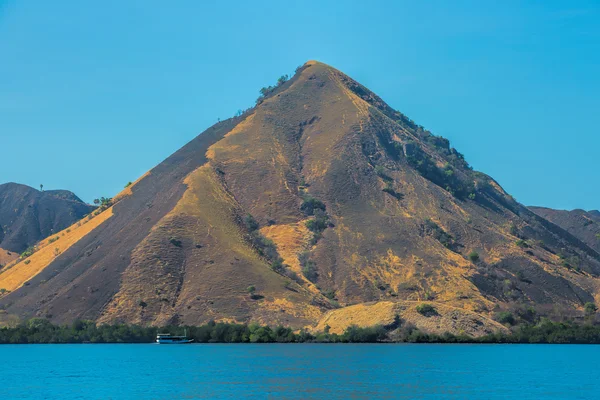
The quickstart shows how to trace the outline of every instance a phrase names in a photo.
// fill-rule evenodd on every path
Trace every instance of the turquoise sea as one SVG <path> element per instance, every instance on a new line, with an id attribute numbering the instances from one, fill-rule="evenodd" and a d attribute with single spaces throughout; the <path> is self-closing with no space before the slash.
<path id="1" fill-rule="evenodd" d="M 0 399 L 240 399 L 244 398 L 301 399 L 600 399 L 600 346 L 556 345 L 426 345 L 404 344 L 233 344 L 164 345 L 144 344 L 80 344 L 76 345 L 1 345 Z"/>

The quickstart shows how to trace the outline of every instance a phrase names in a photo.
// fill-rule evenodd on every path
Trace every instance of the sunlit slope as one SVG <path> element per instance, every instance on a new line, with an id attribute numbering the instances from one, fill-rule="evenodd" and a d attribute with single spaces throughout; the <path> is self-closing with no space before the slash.
<path id="1" fill-rule="evenodd" d="M 36 245 L 36 252 L 30 256 L 20 260 L 15 264 L 8 264 L 5 269 L 0 270 L 0 289 L 4 289 L 12 292 L 25 284 L 29 284 L 29 280 L 34 277 L 48 266 L 60 255 L 95 229 L 112 216 L 112 207 L 92 218 L 86 218 L 70 227 L 42 241 Z"/>
<path id="2" fill-rule="evenodd" d="M 500 331 L 509 331 L 506 327 L 486 317 L 473 312 L 439 303 L 425 303 L 432 306 L 434 311 L 429 315 L 423 315 L 416 309 L 419 305 L 424 303 L 408 301 L 383 301 L 379 302 L 359 304 L 328 312 L 314 329 L 317 333 L 327 329 L 332 333 L 342 334 L 351 325 L 366 327 L 376 325 L 393 326 L 397 317 L 402 317 L 402 324 L 410 324 L 422 331 L 440 335 L 447 333 L 477 337 Z"/>
<path id="3" fill-rule="evenodd" d="M 107 322 L 196 324 L 216 320 L 322 327 L 326 325 L 339 331 L 350 325 L 385 324 L 396 316 L 434 333 L 445 329 L 477 335 L 502 328 L 489 319 L 496 311 L 515 305 L 575 310 L 598 298 L 600 255 L 584 242 L 524 208 L 487 175 L 473 171 L 463 157 L 442 138 L 432 135 L 346 75 L 324 64 L 309 61 L 290 81 L 276 87 L 242 116 L 215 125 L 144 176 L 112 209 L 112 216 L 41 268 L 28 282 L 0 300 L 7 313 L 25 317 L 36 315 L 65 323 L 81 317 Z M 436 316 L 424 316 L 414 311 L 423 301 L 436 304 Z"/>

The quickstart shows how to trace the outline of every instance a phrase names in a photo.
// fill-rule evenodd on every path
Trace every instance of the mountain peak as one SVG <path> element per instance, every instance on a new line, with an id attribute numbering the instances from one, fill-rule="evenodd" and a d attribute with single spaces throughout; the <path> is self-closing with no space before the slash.
<path id="1" fill-rule="evenodd" d="M 351 317 L 369 314 L 368 323 L 393 319 L 395 314 L 425 330 L 469 331 L 476 336 L 499 328 L 490 318 L 496 310 L 518 306 L 556 306 L 575 311 L 597 296 L 600 254 L 575 236 L 531 212 L 506 193 L 491 177 L 473 170 L 448 140 L 433 134 L 390 106 L 363 85 L 326 64 L 309 60 L 292 79 L 280 78 L 275 86 L 263 88 L 254 108 L 208 129 L 126 189 L 116 204 L 93 217 L 61 253 L 53 257 L 49 246 L 32 255 L 28 266 L 23 261 L 0 275 L 0 287 L 10 284 L 13 292 L 0 300 L 7 312 L 19 316 L 41 315 L 60 323 L 79 318 L 146 324 L 196 324 L 212 320 L 256 321 L 299 327 L 360 321 Z M 420 315 L 416 307 L 424 300 L 432 304 L 439 314 L 434 321 Z"/>

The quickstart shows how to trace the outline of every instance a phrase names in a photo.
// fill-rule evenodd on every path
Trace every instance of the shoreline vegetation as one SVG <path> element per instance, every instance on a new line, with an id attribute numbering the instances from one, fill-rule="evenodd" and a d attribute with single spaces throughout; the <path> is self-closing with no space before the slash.
<path id="1" fill-rule="evenodd" d="M 365 328 L 351 326 L 342 334 L 329 333 L 328 327 L 322 332 L 310 332 L 304 329 L 295 331 L 290 328 L 279 326 L 274 328 L 257 324 L 216 323 L 212 322 L 199 326 L 167 326 L 159 328 L 120 324 L 114 325 L 97 325 L 92 321 L 76 321 L 69 325 L 55 325 L 44 319 L 34 318 L 16 327 L 0 328 L 0 344 L 44 344 L 77 343 L 154 343 L 157 332 L 168 332 L 172 334 L 181 334 L 187 330 L 187 336 L 196 343 L 416 343 L 527 344 L 600 344 L 600 326 L 591 324 L 577 324 L 570 322 L 555 322 L 545 319 L 536 324 L 524 324 L 514 327 L 510 333 L 496 333 L 476 338 L 465 335 L 455 335 L 447 333 L 442 335 L 427 334 L 410 325 L 400 326 L 399 320 L 390 326 L 379 325 Z"/>

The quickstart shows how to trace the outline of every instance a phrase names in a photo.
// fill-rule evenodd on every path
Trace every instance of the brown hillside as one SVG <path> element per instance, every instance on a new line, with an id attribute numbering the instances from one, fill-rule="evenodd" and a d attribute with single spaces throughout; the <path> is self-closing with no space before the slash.
<path id="1" fill-rule="evenodd" d="M 92 211 L 95 207 L 86 204 L 71 192 L 62 190 L 39 191 L 28 186 L 14 183 L 0 184 L 0 248 L 10 252 L 19 253 L 43 239 L 62 230 Z M 0 264 L 5 264 L 8 257 L 0 256 Z"/>
<path id="2" fill-rule="evenodd" d="M 516 202 L 490 177 L 472 170 L 461 155 L 445 139 L 435 136 L 393 109 L 366 88 L 326 64 L 309 62 L 289 81 L 273 89 L 244 115 L 216 124 L 141 178 L 111 210 L 112 216 L 43 264 L 36 263 L 37 274 L 0 300 L 7 313 L 24 318 L 36 315 L 65 323 L 81 317 L 106 322 L 122 321 L 159 325 L 167 323 L 196 324 L 210 320 L 256 321 L 300 327 L 330 320 L 349 321 L 359 305 L 389 310 L 431 332 L 447 327 L 479 334 L 501 327 L 488 319 L 495 310 L 514 304 L 578 309 L 599 295 L 600 254 L 592 247 Z M 411 306 L 423 301 L 435 302 L 440 319 L 420 320 Z M 356 318 L 357 323 L 372 324 L 391 317 L 387 311 L 385 318 Z"/>

